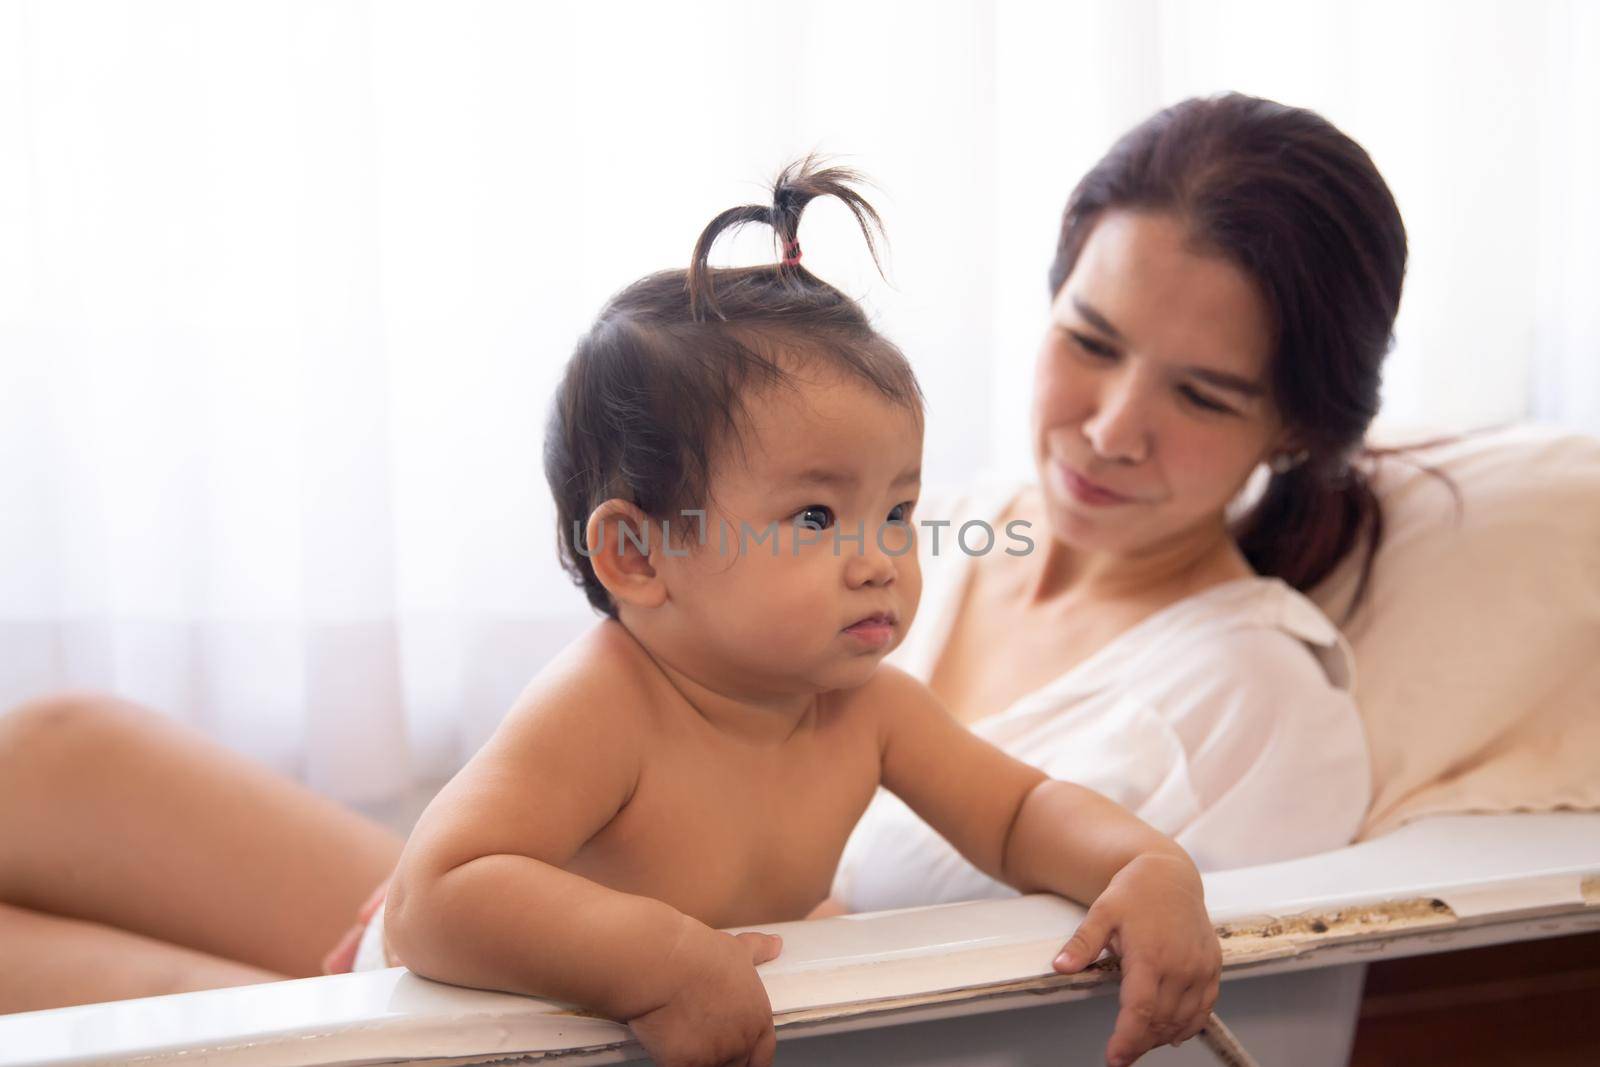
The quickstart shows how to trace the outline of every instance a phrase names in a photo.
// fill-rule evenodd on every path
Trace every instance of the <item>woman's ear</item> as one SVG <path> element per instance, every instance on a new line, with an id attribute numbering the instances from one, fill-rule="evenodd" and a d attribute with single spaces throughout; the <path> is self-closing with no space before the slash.
<path id="1" fill-rule="evenodd" d="M 655 538 L 661 536 L 661 531 L 636 505 L 614 497 L 598 505 L 588 518 L 585 535 L 591 564 L 598 579 L 619 606 L 626 604 L 641 608 L 659 607 L 666 599 L 666 587 L 654 564 Z"/>
<path id="2" fill-rule="evenodd" d="M 1272 453 L 1299 451 L 1305 447 L 1303 433 L 1299 428 L 1279 422 L 1276 430 L 1273 435 L 1273 442 Z"/>
<path id="3" fill-rule="evenodd" d="M 1277 437 L 1273 447 L 1268 453 L 1265 460 L 1272 471 L 1277 474 L 1285 473 L 1305 462 L 1310 456 L 1309 450 L 1305 448 L 1301 435 L 1293 430 L 1285 429 Z"/>

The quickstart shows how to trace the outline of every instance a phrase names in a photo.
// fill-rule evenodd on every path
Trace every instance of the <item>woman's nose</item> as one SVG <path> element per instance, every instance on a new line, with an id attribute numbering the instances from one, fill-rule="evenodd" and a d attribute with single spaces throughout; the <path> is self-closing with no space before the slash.
<path id="1" fill-rule="evenodd" d="M 1150 449 L 1150 430 L 1145 402 L 1140 393 L 1139 384 L 1132 373 L 1125 372 L 1104 379 L 1093 410 L 1083 424 L 1083 434 L 1097 457 L 1110 461 L 1136 463 L 1148 457 Z"/>

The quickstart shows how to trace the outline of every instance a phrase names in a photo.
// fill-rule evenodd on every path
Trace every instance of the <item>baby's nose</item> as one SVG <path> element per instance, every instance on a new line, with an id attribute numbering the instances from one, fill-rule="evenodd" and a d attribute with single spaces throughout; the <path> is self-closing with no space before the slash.
<path id="1" fill-rule="evenodd" d="M 865 585 L 890 585 L 896 578 L 895 558 L 878 545 L 873 544 L 870 534 L 866 544 L 857 549 L 847 547 L 846 580 L 853 588 Z"/>

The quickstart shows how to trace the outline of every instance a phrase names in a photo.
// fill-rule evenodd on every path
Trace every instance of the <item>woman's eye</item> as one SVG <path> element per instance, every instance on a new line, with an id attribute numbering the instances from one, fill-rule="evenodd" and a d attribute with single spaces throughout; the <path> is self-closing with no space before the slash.
<path id="1" fill-rule="evenodd" d="M 1115 358 L 1116 352 L 1111 347 L 1093 338 L 1075 331 L 1068 330 L 1069 335 L 1078 346 L 1091 355 L 1101 359 Z"/>
<path id="2" fill-rule="evenodd" d="M 1235 414 L 1234 410 L 1223 404 L 1209 398 L 1202 393 L 1189 386 L 1180 387 L 1180 393 L 1190 402 L 1203 409 L 1214 412 L 1226 414 Z"/>
<path id="3" fill-rule="evenodd" d="M 833 523 L 834 519 L 832 511 L 828 507 L 820 505 L 810 505 L 795 514 L 796 526 L 801 526 L 816 530 L 828 529 Z"/>
<path id="4" fill-rule="evenodd" d="M 900 504 L 891 510 L 887 520 L 892 523 L 907 523 L 915 506 L 915 501 L 908 501 Z"/>

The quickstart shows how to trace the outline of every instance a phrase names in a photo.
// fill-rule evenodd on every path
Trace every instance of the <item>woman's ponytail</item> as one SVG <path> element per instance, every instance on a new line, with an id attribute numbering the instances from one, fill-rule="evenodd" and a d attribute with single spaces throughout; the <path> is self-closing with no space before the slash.
<path id="1" fill-rule="evenodd" d="M 1350 603 L 1351 612 L 1364 597 L 1377 547 L 1383 537 L 1383 513 L 1367 475 L 1357 465 L 1347 464 L 1330 472 L 1313 463 L 1303 463 L 1283 472 L 1274 472 L 1256 505 L 1246 514 L 1233 531 L 1236 542 L 1253 569 L 1259 574 L 1278 577 L 1296 589 L 1308 590 L 1325 578 L 1352 550 L 1361 549 L 1359 574 Z"/>

